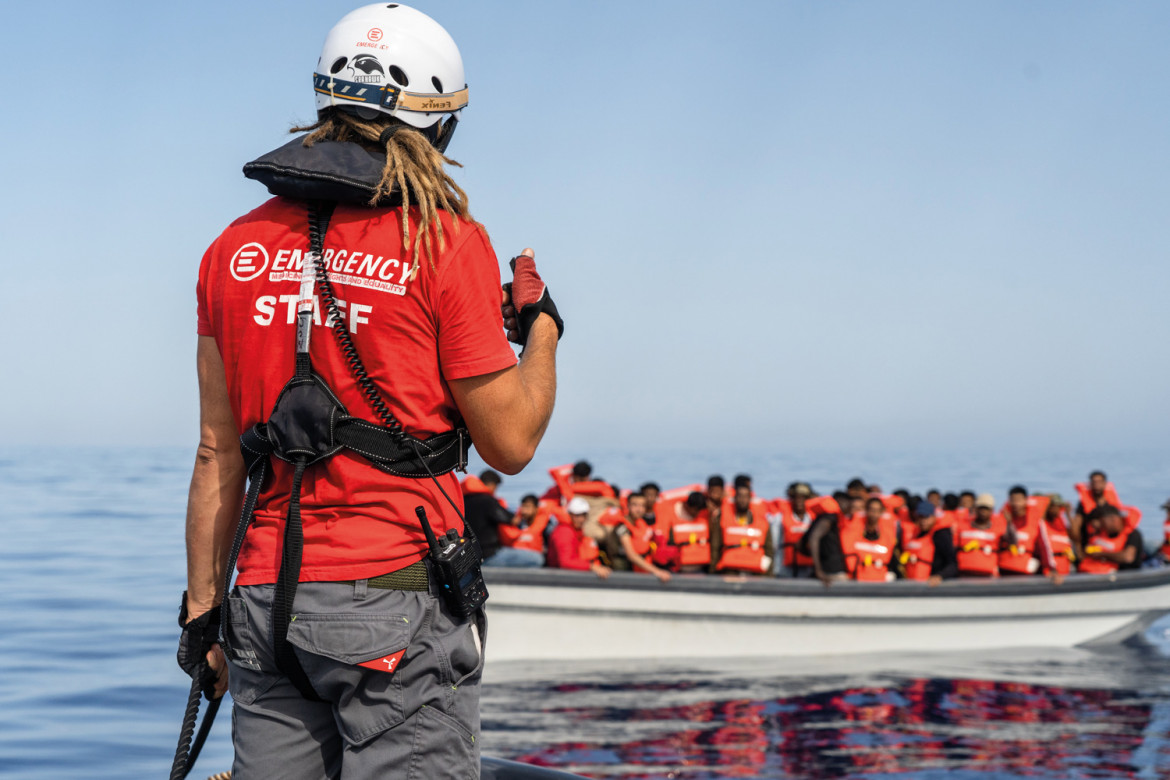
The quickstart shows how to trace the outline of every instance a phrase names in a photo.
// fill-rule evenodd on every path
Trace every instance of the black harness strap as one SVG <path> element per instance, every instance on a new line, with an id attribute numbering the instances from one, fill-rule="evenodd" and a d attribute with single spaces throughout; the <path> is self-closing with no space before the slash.
<path id="1" fill-rule="evenodd" d="M 320 700 L 295 654 L 295 649 L 287 640 L 293 604 L 298 584 L 303 550 L 303 529 L 300 508 L 301 489 L 306 463 L 300 460 L 295 467 L 287 515 L 280 568 L 274 593 L 272 612 L 274 654 L 277 667 L 285 673 L 305 698 L 315 701 Z"/>

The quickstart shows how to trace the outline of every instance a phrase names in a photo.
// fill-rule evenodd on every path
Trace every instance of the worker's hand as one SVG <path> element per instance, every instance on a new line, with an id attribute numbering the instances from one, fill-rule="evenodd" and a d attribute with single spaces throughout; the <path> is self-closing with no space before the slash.
<path id="1" fill-rule="evenodd" d="M 942 583 L 943 579 L 941 575 L 936 574 L 930 576 L 928 580 L 928 587 L 936 587 Z"/>
<path id="2" fill-rule="evenodd" d="M 595 562 L 592 567 L 593 572 L 601 579 L 608 579 L 612 570 L 608 567 L 602 564 Z"/>
<path id="3" fill-rule="evenodd" d="M 220 645 L 216 643 L 208 652 L 206 658 L 210 671 L 215 675 L 214 688 L 214 695 L 208 698 L 217 699 L 222 697 L 227 690 L 229 670 L 225 655 Z M 204 694 L 208 693 L 205 688 Z"/>
<path id="4" fill-rule="evenodd" d="M 220 607 L 216 606 L 193 617 L 189 615 L 187 601 L 184 593 L 178 622 L 182 629 L 177 657 L 180 668 L 193 679 L 197 679 L 204 694 L 209 700 L 221 697 L 227 688 L 228 669 L 225 656 L 217 642 L 219 626 Z"/>
<path id="5" fill-rule="evenodd" d="M 558 337 L 563 336 L 564 324 L 548 292 L 547 287 L 536 270 L 533 250 L 527 247 L 521 254 L 511 260 L 510 264 L 513 272 L 513 281 L 503 286 L 502 313 L 508 339 L 522 346 L 526 344 L 530 330 L 542 313 L 548 315 L 557 326 Z"/>
<path id="6" fill-rule="evenodd" d="M 654 570 L 654 576 L 662 583 L 668 583 L 671 579 L 671 574 L 667 571 L 661 568 Z"/>
<path id="7" fill-rule="evenodd" d="M 1059 586 L 1063 584 L 1065 580 L 1065 575 L 1058 571 L 1054 571 L 1050 572 L 1049 577 L 1053 584 Z"/>

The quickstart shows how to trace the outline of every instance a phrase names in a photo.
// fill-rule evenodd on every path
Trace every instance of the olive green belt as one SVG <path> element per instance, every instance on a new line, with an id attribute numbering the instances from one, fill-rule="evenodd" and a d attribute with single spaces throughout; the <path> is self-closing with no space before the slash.
<path id="1" fill-rule="evenodd" d="M 421 560 L 413 564 L 393 572 L 367 579 L 367 587 L 378 589 L 410 591 L 421 591 L 425 592 L 430 590 L 427 568 L 424 561 Z"/>

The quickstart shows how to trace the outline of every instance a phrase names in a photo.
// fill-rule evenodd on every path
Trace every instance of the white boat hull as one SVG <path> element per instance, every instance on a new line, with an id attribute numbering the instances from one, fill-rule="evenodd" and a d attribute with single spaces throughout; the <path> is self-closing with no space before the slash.
<path id="1" fill-rule="evenodd" d="M 724 580 L 712 577 L 679 577 L 664 586 L 642 575 L 616 574 L 604 583 L 589 573 L 542 570 L 490 570 L 488 574 L 490 635 L 487 661 L 686 658 L 792 656 L 972 650 L 1014 647 L 1069 647 L 1125 641 L 1170 610 L 1170 570 L 1133 572 L 1113 577 L 1074 576 L 1058 587 L 1043 579 L 948 582 L 934 589 L 912 581 L 883 584 L 840 583 L 829 589 L 811 580 Z"/>

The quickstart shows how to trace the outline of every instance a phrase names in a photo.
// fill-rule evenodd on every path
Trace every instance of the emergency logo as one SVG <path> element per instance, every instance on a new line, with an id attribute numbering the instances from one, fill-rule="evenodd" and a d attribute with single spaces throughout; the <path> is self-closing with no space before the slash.
<path id="1" fill-rule="evenodd" d="M 261 244 L 253 242 L 241 246 L 232 257 L 230 264 L 230 272 L 237 281 L 246 282 L 256 278 L 267 269 L 269 262 L 269 257 L 266 249 Z"/>
<path id="2" fill-rule="evenodd" d="M 352 81 L 359 83 L 368 83 L 379 84 L 383 79 L 385 72 L 379 61 L 371 54 L 359 54 L 350 61 L 348 70 L 352 73 Z"/>

